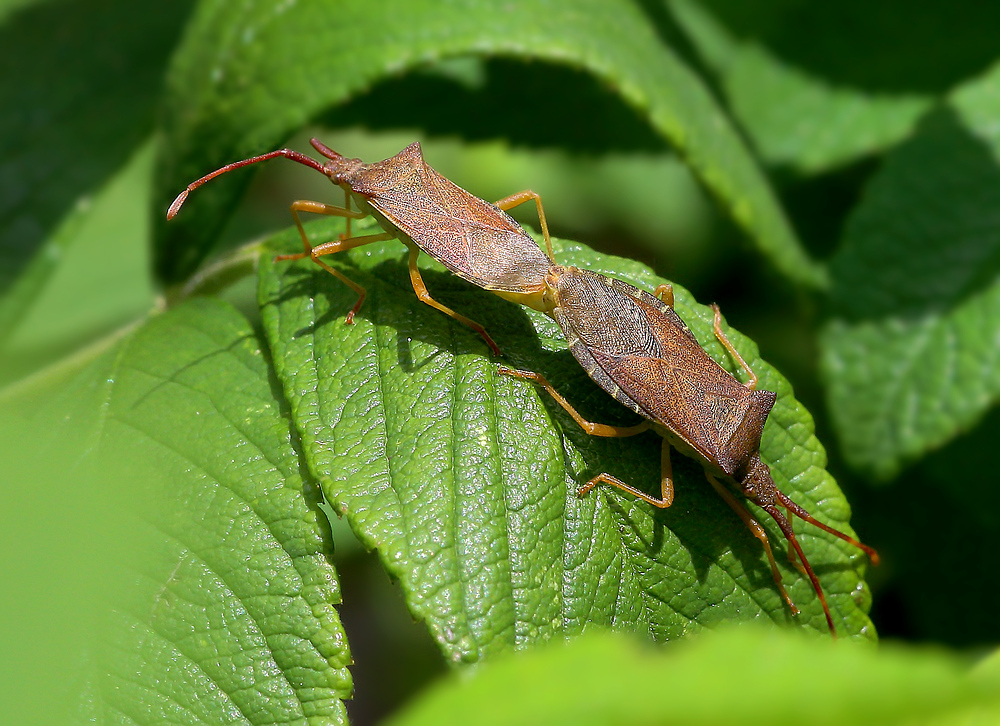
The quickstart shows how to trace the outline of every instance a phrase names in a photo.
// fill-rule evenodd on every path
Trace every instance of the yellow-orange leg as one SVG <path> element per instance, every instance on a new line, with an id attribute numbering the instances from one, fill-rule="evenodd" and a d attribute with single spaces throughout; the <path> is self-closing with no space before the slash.
<path id="1" fill-rule="evenodd" d="M 535 203 L 548 256 L 554 263 L 554 254 L 545 216 L 540 198 L 538 194 L 531 190 L 526 190 L 509 196 L 497 201 L 494 206 L 506 211 L 529 201 L 534 201 Z"/>
<path id="2" fill-rule="evenodd" d="M 711 307 L 714 313 L 713 329 L 717 338 L 749 376 L 749 380 L 744 385 L 751 390 L 755 390 L 758 382 L 758 377 L 736 349 L 731 343 L 721 329 L 721 314 L 717 304 L 713 303 Z"/>
<path id="3" fill-rule="evenodd" d="M 544 388 L 577 423 L 587 434 L 603 437 L 628 437 L 644 432 L 650 427 L 650 423 L 646 421 L 632 427 L 623 427 L 593 423 L 583 418 L 569 402 L 540 374 L 530 371 L 509 368 L 501 365 L 497 370 L 502 374 L 529 380 Z"/>
<path id="4" fill-rule="evenodd" d="M 353 211 L 347 208 L 305 200 L 297 200 L 289 208 L 303 243 L 304 253 L 275 256 L 275 261 L 285 261 L 301 259 L 308 257 L 315 263 L 350 287 L 358 295 L 358 299 L 345 318 L 345 324 L 352 324 L 354 317 L 360 308 L 366 296 L 365 289 L 323 261 L 318 257 L 347 250 L 381 240 L 391 239 L 392 235 L 385 233 L 340 239 L 314 246 L 310 242 L 302 224 L 299 213 L 306 212 L 331 216 L 343 216 L 349 220 L 364 217 L 365 213 Z"/>
<path id="5" fill-rule="evenodd" d="M 352 220 L 361 218 L 361 216 L 345 216 L 345 233 L 341 235 L 341 239 L 352 238 Z M 351 209 L 351 200 L 350 193 L 347 189 L 343 189 L 344 195 L 344 202 L 343 209 L 353 212 L 355 211 Z"/>
<path id="6" fill-rule="evenodd" d="M 773 578 L 783 598 L 788 605 L 793 615 L 797 615 L 800 611 L 790 598 L 784 586 L 765 530 L 738 500 L 719 482 L 710 474 L 706 472 L 706 478 L 715 490 L 735 512 L 762 544 L 770 566 Z"/>
<path id="7" fill-rule="evenodd" d="M 654 294 L 657 298 L 666 303 L 669 307 L 673 308 L 674 304 L 674 297 L 671 284 L 661 284 L 655 289 Z"/>
<path id="8" fill-rule="evenodd" d="M 543 387 L 587 434 L 604 437 L 630 437 L 648 430 L 650 426 L 648 420 L 631 427 L 622 427 L 595 423 L 587 420 L 540 374 L 534 372 L 498 366 L 498 371 L 503 374 L 530 380 Z M 607 473 L 602 473 L 594 477 L 578 489 L 578 496 L 583 497 L 599 483 L 605 483 L 623 490 L 642 500 L 660 508 L 665 508 L 671 505 L 674 493 L 668 443 L 664 438 L 661 453 L 661 499 L 657 499 L 627 484 Z"/>
<path id="9" fill-rule="evenodd" d="M 482 326 L 438 302 L 431 297 L 417 267 L 417 261 L 420 251 L 416 245 L 410 242 L 406 242 L 409 249 L 409 272 L 412 286 L 419 300 L 432 307 L 446 314 L 480 334 L 497 358 L 501 355 L 499 348 Z"/>
<path id="10" fill-rule="evenodd" d="M 608 474 L 603 473 L 591 479 L 578 490 L 578 496 L 584 496 L 599 483 L 605 483 L 620 489 L 658 508 L 667 508 L 671 506 L 674 496 L 674 488 L 672 478 L 672 468 L 670 460 L 670 447 L 668 442 L 664 437 L 661 447 L 661 498 L 657 499 L 635 488 Z"/>

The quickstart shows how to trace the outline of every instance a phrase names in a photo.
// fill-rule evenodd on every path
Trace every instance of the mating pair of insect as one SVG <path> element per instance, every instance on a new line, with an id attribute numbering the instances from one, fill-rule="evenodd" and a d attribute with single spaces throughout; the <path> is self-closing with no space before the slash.
<path id="1" fill-rule="evenodd" d="M 817 520 L 778 489 L 759 454 L 762 431 L 777 394 L 756 389 L 758 378 L 722 332 L 719 309 L 713 305 L 715 335 L 749 377 L 741 384 L 706 353 L 688 327 L 674 311 L 671 286 L 661 285 L 653 295 L 619 280 L 555 262 L 543 209 L 538 195 L 528 190 L 490 204 L 459 188 L 424 162 L 419 144 L 413 144 L 389 159 L 369 165 L 343 156 L 313 138 L 311 145 L 327 159 L 323 162 L 286 148 L 230 164 L 190 184 L 172 203 L 166 216 L 173 219 L 191 191 L 222 173 L 277 157 L 287 158 L 319 171 L 345 191 L 344 206 L 297 200 L 290 209 L 306 251 L 278 257 L 276 261 L 309 258 L 357 292 L 358 298 L 345 320 L 350 324 L 364 301 L 365 289 L 322 260 L 322 256 L 397 237 L 409 248 L 408 269 L 417 298 L 475 330 L 499 357 L 499 348 L 483 327 L 430 297 L 416 264 L 421 249 L 458 276 L 504 298 L 548 314 L 559 324 L 572 353 L 596 383 L 646 421 L 628 428 L 588 422 L 540 374 L 500 366 L 501 373 L 528 379 L 545 388 L 588 434 L 607 437 L 630 437 L 652 428 L 663 436 L 660 498 L 653 497 L 605 472 L 593 477 L 577 491 L 581 497 L 600 483 L 613 485 L 659 508 L 670 507 L 674 497 L 670 456 L 671 446 L 701 462 L 709 482 L 762 543 L 776 584 L 793 614 L 799 613 L 784 587 L 765 530 L 721 481 L 727 482 L 773 517 L 797 555 L 821 602 L 831 634 L 837 635 L 824 592 L 794 533 L 790 520 L 792 514 L 864 550 L 877 565 L 878 553 L 845 534 Z M 312 247 L 299 219 L 302 212 L 345 217 L 348 231 L 339 239 Z M 530 200 L 536 204 L 547 255 L 505 211 Z M 385 232 L 352 237 L 351 220 L 373 215 Z"/>

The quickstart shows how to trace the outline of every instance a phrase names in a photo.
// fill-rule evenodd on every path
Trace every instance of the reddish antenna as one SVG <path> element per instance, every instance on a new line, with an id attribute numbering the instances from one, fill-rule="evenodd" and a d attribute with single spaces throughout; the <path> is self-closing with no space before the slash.
<path id="1" fill-rule="evenodd" d="M 206 175 L 188 185 L 186 189 L 179 194 L 171 204 L 167 213 L 167 219 L 171 220 L 175 217 L 186 200 L 190 192 L 216 177 L 227 172 L 246 166 L 278 157 L 290 159 L 325 174 L 324 166 L 314 159 L 300 152 L 288 149 L 281 149 L 229 164 Z M 331 158 L 335 158 L 326 153 L 337 154 L 324 146 L 320 151 Z M 313 145 L 316 146 L 317 140 L 313 139 Z"/>

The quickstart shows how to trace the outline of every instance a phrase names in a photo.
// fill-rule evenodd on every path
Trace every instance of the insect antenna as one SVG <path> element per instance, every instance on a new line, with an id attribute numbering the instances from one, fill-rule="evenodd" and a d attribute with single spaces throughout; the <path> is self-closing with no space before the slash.
<path id="1" fill-rule="evenodd" d="M 775 493 L 780 502 L 784 506 L 792 513 L 809 523 L 829 533 L 834 535 L 865 552 L 869 557 L 873 565 L 878 565 L 880 561 L 877 551 L 842 532 L 817 520 L 805 510 L 794 502 L 779 490 L 775 487 Z"/>
<path id="2" fill-rule="evenodd" d="M 167 220 L 173 219 L 184 203 L 189 193 L 214 178 L 229 171 L 277 157 L 283 157 L 307 166 L 320 172 L 325 173 L 323 165 L 314 159 L 300 152 L 288 149 L 280 149 L 229 164 L 206 175 L 188 185 L 186 189 L 179 194 L 171 204 L 167 213 Z"/>
<path id="3" fill-rule="evenodd" d="M 311 145 L 320 153 L 327 158 L 335 160 L 345 158 L 343 155 L 335 151 L 323 143 L 317 138 L 312 138 L 310 141 Z"/>

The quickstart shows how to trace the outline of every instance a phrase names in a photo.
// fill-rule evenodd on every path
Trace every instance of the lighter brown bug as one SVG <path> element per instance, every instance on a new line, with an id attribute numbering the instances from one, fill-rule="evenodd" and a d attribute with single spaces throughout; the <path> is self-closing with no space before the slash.
<path id="1" fill-rule="evenodd" d="M 303 253 L 277 256 L 276 261 L 308 258 L 355 290 L 359 298 L 345 318 L 350 324 L 365 299 L 365 289 L 319 258 L 323 256 L 391 238 L 398 238 L 409 248 L 409 275 L 417 298 L 478 332 L 497 356 L 499 348 L 482 326 L 431 298 L 415 263 L 421 249 L 459 277 L 509 300 L 541 310 L 545 275 L 554 259 L 541 199 L 533 190 L 522 191 L 491 204 L 463 190 L 424 162 L 419 143 L 411 144 L 393 157 L 371 164 L 343 156 L 314 138 L 310 144 L 327 159 L 322 163 L 295 150 L 281 149 L 226 165 L 188 185 L 169 206 L 167 219 L 175 217 L 191 191 L 223 173 L 277 157 L 290 159 L 322 173 L 344 190 L 345 200 L 343 207 L 305 200 L 294 201 L 289 207 L 305 248 Z M 303 212 L 347 218 L 347 232 L 342 238 L 314 246 L 310 243 L 298 215 Z M 535 202 L 548 254 L 504 211 L 529 201 Z M 350 221 L 372 215 L 383 229 L 384 233 L 352 237 Z M 359 209 L 350 208 L 352 199 Z"/>

